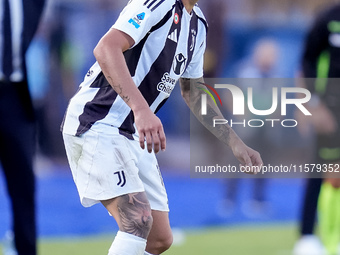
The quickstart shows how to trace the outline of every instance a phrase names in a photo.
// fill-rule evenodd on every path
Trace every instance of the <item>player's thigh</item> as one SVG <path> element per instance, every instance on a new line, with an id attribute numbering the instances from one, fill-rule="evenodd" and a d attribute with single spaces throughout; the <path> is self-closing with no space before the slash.
<path id="1" fill-rule="evenodd" d="M 152 218 L 150 205 L 145 192 L 140 192 L 136 193 L 131 193 L 120 196 L 112 199 L 100 201 L 115 219 L 121 231 L 129 233 L 146 239 L 148 235 L 152 225 Z"/>
<path id="2" fill-rule="evenodd" d="M 63 134 L 66 152 L 71 169 L 74 181 L 78 190 L 82 205 L 86 207 L 91 206 L 103 200 L 107 200 L 127 194 L 142 192 L 144 191 L 144 186 L 138 175 L 139 170 L 136 165 L 138 154 L 134 150 L 134 142 L 138 145 L 138 142 L 128 140 L 123 136 L 118 134 L 109 134 L 99 133 L 89 129 L 86 133 L 79 137 Z"/>

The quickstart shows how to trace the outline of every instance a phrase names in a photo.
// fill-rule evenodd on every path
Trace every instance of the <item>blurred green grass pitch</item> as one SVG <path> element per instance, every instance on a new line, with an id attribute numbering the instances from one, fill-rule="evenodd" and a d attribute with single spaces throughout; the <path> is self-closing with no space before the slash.
<path id="1" fill-rule="evenodd" d="M 195 230 L 190 230 L 184 231 L 186 239 L 182 245 L 173 245 L 170 250 L 163 254 L 168 255 L 207 255 L 205 254 L 219 255 L 290 255 L 292 248 L 297 237 L 297 228 L 292 224 L 286 224 L 282 225 L 263 225 L 223 227 L 210 228 Z M 92 254 L 101 255 L 106 255 L 109 248 L 113 240 L 113 236 L 107 235 L 102 236 L 49 238 L 42 238 L 39 242 L 39 255 L 88 255 Z"/>

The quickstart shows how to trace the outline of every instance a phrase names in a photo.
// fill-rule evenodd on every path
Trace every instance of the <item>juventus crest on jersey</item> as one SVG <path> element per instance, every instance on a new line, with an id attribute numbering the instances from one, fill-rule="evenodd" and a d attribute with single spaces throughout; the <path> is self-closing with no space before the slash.
<path id="1" fill-rule="evenodd" d="M 179 78 L 199 78 L 203 76 L 203 55 L 205 50 L 207 26 L 205 19 L 200 9 L 196 5 L 190 14 L 186 11 L 181 0 L 131 0 L 121 13 L 113 28 L 124 32 L 133 38 L 135 43 L 133 47 L 124 53 L 127 65 L 134 82 L 139 89 L 152 110 L 156 113 L 170 95 Z M 137 136 L 134 121 L 133 113 L 129 107 L 117 94 L 108 83 L 96 61 L 88 72 L 77 93 L 71 100 L 65 118 L 63 126 L 63 133 L 79 136 L 91 128 L 100 132 L 109 132 L 112 127 L 118 128 L 120 133 L 132 139 L 133 135 Z"/>

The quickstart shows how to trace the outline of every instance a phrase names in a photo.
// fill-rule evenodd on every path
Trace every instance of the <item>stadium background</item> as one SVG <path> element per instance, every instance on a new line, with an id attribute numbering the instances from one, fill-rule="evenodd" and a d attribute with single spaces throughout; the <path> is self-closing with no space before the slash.
<path id="1" fill-rule="evenodd" d="M 38 223 L 38 232 L 44 246 L 52 237 L 66 240 L 70 237 L 91 240 L 101 239 L 102 235 L 109 245 L 117 226 L 101 206 L 97 206 L 87 209 L 81 207 L 67 164 L 63 148 L 59 127 L 69 99 L 94 61 L 92 51 L 98 40 L 112 25 L 127 0 L 112 1 L 108 0 L 50 0 L 46 9 L 44 18 L 35 40 L 30 49 L 27 57 L 31 84 L 31 92 L 35 103 L 39 126 L 38 153 L 36 159 Z M 265 248 L 270 243 L 277 243 L 270 253 L 263 250 L 261 254 L 287 254 L 298 234 L 297 229 L 304 179 L 269 179 L 266 186 L 267 202 L 268 206 L 265 213 L 254 215 L 245 212 L 242 205 L 251 197 L 253 183 L 247 179 L 241 182 L 234 212 L 229 214 L 220 210 L 219 206 L 224 197 L 226 182 L 220 179 L 190 179 L 189 174 L 189 149 L 189 112 L 180 96 L 178 85 L 171 98 L 159 114 L 163 122 L 168 139 L 167 151 L 159 155 L 159 161 L 169 195 L 171 212 L 170 219 L 176 233 L 177 244 L 182 246 L 175 247 L 176 254 L 188 254 L 183 251 L 186 243 L 202 244 L 201 238 L 207 246 L 220 239 L 213 235 L 194 238 L 195 234 L 199 235 L 212 228 L 222 238 L 219 247 L 220 251 L 212 254 L 221 254 L 236 242 L 240 246 L 247 246 L 242 237 L 237 235 L 238 231 L 244 231 L 246 238 L 250 238 L 249 247 L 256 241 Z M 305 34 L 313 19 L 315 13 L 332 1 L 320 0 L 279 1 L 267 0 L 201 0 L 199 3 L 206 14 L 210 27 L 206 72 L 211 77 L 235 77 L 243 64 L 250 61 L 254 47 L 259 39 L 268 38 L 276 42 L 279 48 L 279 56 L 275 66 L 276 77 L 293 78 L 299 71 L 299 63 Z M 5 190 L 2 172 L 0 178 L 0 238 L 5 241 L 5 234 L 10 228 L 9 202 Z M 304 140 L 309 142 L 299 147 L 301 137 L 296 130 L 283 135 L 287 144 L 295 143 L 301 154 L 293 155 L 301 159 L 309 159 L 314 136 L 311 132 Z M 66 249 L 68 244 L 62 241 L 58 245 L 65 247 L 64 254 L 77 254 Z M 292 154 L 281 154 L 284 159 L 291 160 Z M 232 255 L 251 254 L 235 250 Z M 182 243 L 182 233 L 187 234 L 186 242 Z M 226 241 L 239 237 L 232 243 Z M 255 238 L 263 234 L 263 240 Z M 285 145 L 281 143 L 280 148 L 284 150 Z M 48 251 L 40 254 L 53 254 Z"/>

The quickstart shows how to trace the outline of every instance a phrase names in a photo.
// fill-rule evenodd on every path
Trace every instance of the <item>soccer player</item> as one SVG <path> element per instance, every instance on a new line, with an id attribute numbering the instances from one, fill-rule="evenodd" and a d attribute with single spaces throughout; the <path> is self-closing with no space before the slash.
<path id="1" fill-rule="evenodd" d="M 340 134 L 339 130 L 340 124 L 340 88 L 338 83 L 340 75 L 340 4 L 336 4 L 319 14 L 307 35 L 303 57 L 303 75 L 307 78 L 321 78 L 312 83 L 309 79 L 306 83 L 307 87 L 312 93 L 312 102 L 310 109 L 313 117 L 312 122 L 317 133 L 317 144 L 316 153 L 317 163 L 328 164 L 336 164 L 340 163 Z M 303 254 L 316 254 L 318 249 L 321 255 L 322 252 L 316 238 L 312 235 L 313 231 L 316 209 L 318 205 L 318 216 L 321 239 L 329 255 L 337 254 L 340 237 L 340 179 L 338 173 L 328 173 L 323 176 L 323 183 L 321 179 L 309 179 L 307 184 L 304 204 L 301 231 L 302 237 L 295 246 L 294 254 L 298 255 Z"/>
<path id="2" fill-rule="evenodd" d="M 212 101 L 208 101 L 207 112 L 203 119 L 200 113 L 200 89 L 192 90 L 192 85 L 203 86 L 197 82 L 203 82 L 203 55 L 206 43 L 207 23 L 201 11 L 196 4 L 198 0 L 132 0 L 124 9 L 111 29 L 103 36 L 94 50 L 97 61 L 88 72 L 77 93 L 70 101 L 62 128 L 67 155 L 82 204 L 88 206 L 101 202 L 118 223 L 119 230 L 109 250 L 109 255 L 160 254 L 169 248 L 172 242 L 172 235 L 169 222 L 167 196 L 159 170 L 155 154 L 166 149 L 166 139 L 161 121 L 155 114 L 164 103 L 179 79 L 183 98 L 199 119 L 220 139 L 228 145 L 242 164 L 260 166 L 262 162 L 259 153 L 246 146 L 228 125 L 216 129 L 212 128 L 212 118 L 222 118 L 221 113 Z"/>
<path id="3" fill-rule="evenodd" d="M 33 170 L 33 157 L 36 143 L 35 136 L 36 129 L 35 124 L 34 112 L 28 88 L 27 76 L 25 60 L 25 55 L 28 48 L 38 27 L 38 24 L 43 11 L 44 0 L 5 0 L 0 2 L 0 120 L 0 159 L 4 172 L 6 180 L 8 193 L 10 197 L 12 207 L 15 254 L 22 255 L 36 255 L 36 231 L 35 208 L 35 182 Z"/>

